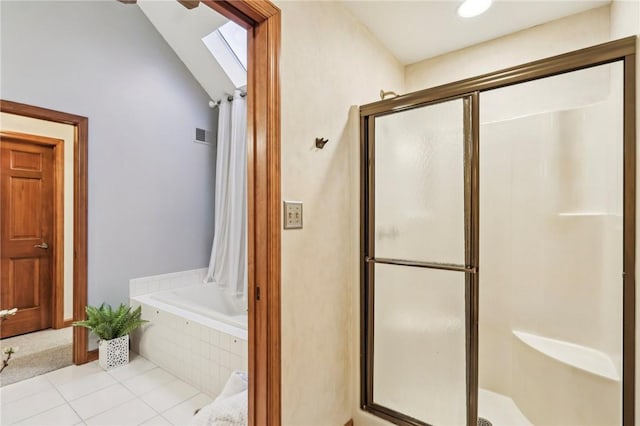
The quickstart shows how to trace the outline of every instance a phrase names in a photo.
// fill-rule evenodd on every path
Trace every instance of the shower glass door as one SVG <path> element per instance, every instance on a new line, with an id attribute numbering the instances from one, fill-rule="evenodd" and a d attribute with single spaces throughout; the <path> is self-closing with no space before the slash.
<path id="1" fill-rule="evenodd" d="M 471 97 L 463 97 L 376 117 L 369 122 L 367 192 L 368 212 L 365 241 L 365 292 L 369 302 L 365 316 L 369 329 L 366 341 L 367 405 L 384 417 L 402 418 L 409 424 L 462 425 L 467 423 L 468 294 L 475 269 L 472 261 L 470 241 L 471 217 L 470 185 L 471 181 Z"/>
<path id="2" fill-rule="evenodd" d="M 400 426 L 449 425 L 636 425 L 635 400 L 636 342 L 636 37 L 631 37 L 361 106 L 361 409 Z"/>

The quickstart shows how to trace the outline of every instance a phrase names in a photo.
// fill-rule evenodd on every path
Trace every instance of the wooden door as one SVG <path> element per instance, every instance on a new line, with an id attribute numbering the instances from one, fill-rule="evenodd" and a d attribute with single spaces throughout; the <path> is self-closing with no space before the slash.
<path id="1" fill-rule="evenodd" d="M 0 309 L 18 308 L 18 313 L 2 324 L 0 335 L 3 338 L 51 327 L 52 308 L 53 266 L 52 256 L 54 196 L 54 160 L 53 147 L 15 141 L 3 136 L 1 140 L 1 162 L 0 195 L 1 202 L 0 223 L 1 240 L 0 249 Z"/>

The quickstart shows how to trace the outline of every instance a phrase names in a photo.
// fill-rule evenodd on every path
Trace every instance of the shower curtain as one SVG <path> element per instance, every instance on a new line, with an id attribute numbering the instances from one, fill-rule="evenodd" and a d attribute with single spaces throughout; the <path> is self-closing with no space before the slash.
<path id="1" fill-rule="evenodd" d="M 209 267 L 205 282 L 213 282 L 246 300 L 247 294 L 247 210 L 246 165 L 247 161 L 246 146 L 246 133 L 247 123 L 245 98 L 240 96 L 240 91 L 236 91 L 232 102 L 222 102 L 219 106 L 215 193 L 215 214 L 214 235 Z"/>

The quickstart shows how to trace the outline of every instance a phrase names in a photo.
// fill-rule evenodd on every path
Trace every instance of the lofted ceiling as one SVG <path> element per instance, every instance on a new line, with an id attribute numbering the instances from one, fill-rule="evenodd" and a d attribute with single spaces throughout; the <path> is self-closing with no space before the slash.
<path id="1" fill-rule="evenodd" d="M 456 11 L 462 0 L 335 0 L 342 3 L 401 63 L 406 65 L 463 48 L 560 18 L 609 4 L 611 0 L 495 0 L 488 12 L 473 18 L 460 18 Z M 201 39 L 229 21 L 204 4 L 189 9 L 177 1 L 137 0 L 137 4 L 212 99 L 217 100 L 234 91 L 235 86 L 204 44 Z"/>
<path id="2" fill-rule="evenodd" d="M 487 12 L 474 18 L 462 18 L 457 15 L 457 9 L 462 1 L 454 0 L 397 1 L 341 0 L 344 6 L 377 37 L 380 41 L 402 64 L 406 65 L 463 48 L 567 16 L 609 4 L 611 0 L 494 0 L 493 4 Z"/>
<path id="3" fill-rule="evenodd" d="M 176 1 L 138 0 L 137 4 L 150 21 L 204 89 L 212 100 L 219 100 L 227 94 L 232 94 L 236 88 L 220 65 L 214 58 L 201 39 L 216 30 L 229 20 L 205 5 L 189 9 Z"/>

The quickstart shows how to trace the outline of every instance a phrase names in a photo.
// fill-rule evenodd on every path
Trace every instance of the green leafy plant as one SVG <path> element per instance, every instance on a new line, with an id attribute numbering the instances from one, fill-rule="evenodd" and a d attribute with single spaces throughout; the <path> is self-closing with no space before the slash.
<path id="1" fill-rule="evenodd" d="M 122 304 L 115 310 L 109 305 L 104 303 L 98 307 L 90 306 L 86 307 L 87 320 L 74 322 L 73 325 L 87 328 L 101 339 L 105 340 L 109 340 L 124 336 L 130 333 L 141 325 L 149 321 L 141 319 L 141 307 L 139 306 L 134 310 L 129 306 Z"/>

